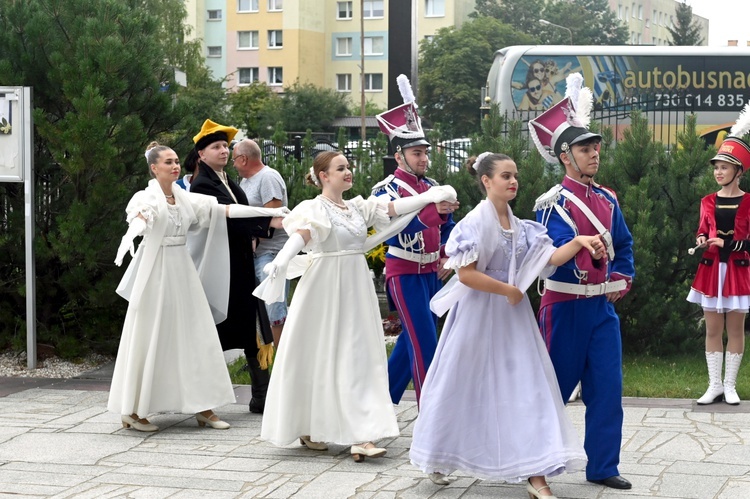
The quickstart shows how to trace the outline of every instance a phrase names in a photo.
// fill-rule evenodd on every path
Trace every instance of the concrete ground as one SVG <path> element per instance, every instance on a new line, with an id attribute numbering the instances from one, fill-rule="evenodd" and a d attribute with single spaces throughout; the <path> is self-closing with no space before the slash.
<path id="1" fill-rule="evenodd" d="M 237 402 L 216 410 L 233 428 L 223 431 L 198 427 L 193 416 L 176 414 L 158 415 L 150 419 L 162 429 L 150 435 L 122 428 L 118 415 L 105 412 L 112 365 L 72 380 L 0 378 L 0 498 L 101 498 L 120 497 L 143 498 L 374 498 L 526 498 L 524 486 L 478 480 L 460 475 L 447 487 L 436 486 L 408 462 L 408 449 L 417 412 L 413 397 L 397 406 L 401 437 L 379 442 L 389 449 L 386 457 L 354 464 L 347 447 L 335 446 L 324 452 L 314 452 L 296 444 L 282 449 L 259 440 L 261 417 L 248 412 L 249 386 L 236 386 Z M 554 493 L 561 498 L 750 498 L 750 401 L 734 407 L 722 404 L 697 408 L 691 400 L 626 398 L 621 473 L 634 483 L 631 491 L 617 491 L 586 482 L 582 472 L 549 479 Z M 568 406 L 569 414 L 582 435 L 584 407 L 579 401 Z"/>

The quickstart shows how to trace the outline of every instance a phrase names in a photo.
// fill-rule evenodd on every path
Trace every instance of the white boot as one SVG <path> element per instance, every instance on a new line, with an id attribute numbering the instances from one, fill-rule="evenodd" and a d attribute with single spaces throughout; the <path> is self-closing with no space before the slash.
<path id="1" fill-rule="evenodd" d="M 722 369 L 723 351 L 717 352 L 705 352 L 709 376 L 709 386 L 704 395 L 697 400 L 697 405 L 705 405 L 714 403 L 722 400 L 724 393 L 724 388 L 721 379 Z"/>
<path id="2" fill-rule="evenodd" d="M 739 405 L 740 399 L 736 391 L 736 382 L 737 376 L 743 355 L 742 353 L 730 353 L 728 350 L 726 353 L 724 387 L 724 395 L 726 403 L 732 405 Z"/>

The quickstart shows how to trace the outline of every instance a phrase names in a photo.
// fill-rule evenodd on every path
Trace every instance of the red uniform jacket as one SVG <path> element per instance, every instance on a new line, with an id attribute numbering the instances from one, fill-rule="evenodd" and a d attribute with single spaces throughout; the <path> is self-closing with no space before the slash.
<path id="1" fill-rule="evenodd" d="M 722 295 L 731 296 L 750 295 L 750 255 L 744 251 L 730 253 Z M 692 287 L 697 291 L 709 297 L 718 297 L 719 247 L 711 246 L 703 254 Z M 701 202 L 699 227 L 697 235 L 705 235 L 709 238 L 717 237 L 717 230 L 715 218 L 716 200 L 717 194 L 713 193 L 703 198 Z M 745 193 L 736 212 L 733 241 L 741 241 L 750 239 L 750 194 Z"/>

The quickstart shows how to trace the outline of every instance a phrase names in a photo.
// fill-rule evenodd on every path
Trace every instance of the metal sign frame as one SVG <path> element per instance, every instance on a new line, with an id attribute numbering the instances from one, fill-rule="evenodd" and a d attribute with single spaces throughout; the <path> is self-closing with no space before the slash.
<path id="1" fill-rule="evenodd" d="M 32 87 L 0 87 L 0 182 L 24 182 L 25 249 L 26 275 L 27 368 L 34 370 L 37 366 L 36 313 L 35 260 L 34 255 L 35 217 L 34 203 L 33 146 Z"/>

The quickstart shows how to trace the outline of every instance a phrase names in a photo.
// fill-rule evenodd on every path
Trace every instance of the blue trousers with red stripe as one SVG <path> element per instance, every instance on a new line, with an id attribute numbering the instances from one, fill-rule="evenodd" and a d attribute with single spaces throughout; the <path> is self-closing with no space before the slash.
<path id="1" fill-rule="evenodd" d="M 541 308 L 539 314 L 539 324 L 554 367 L 563 398 L 566 402 L 579 381 L 581 382 L 581 398 L 586 407 L 584 447 L 588 458 L 586 476 L 587 480 L 598 480 L 618 475 L 623 420 L 622 397 L 622 345 L 619 319 L 612 304 L 603 295 L 594 297 L 555 303 Z"/>
<path id="2" fill-rule="evenodd" d="M 412 274 L 395 276 L 387 280 L 387 291 L 389 303 L 398 313 L 402 327 L 402 331 L 389 358 L 388 365 L 390 392 L 393 403 L 398 404 L 409 382 L 413 380 L 418 404 L 426 374 L 435 352 L 437 344 L 437 318 L 429 308 L 430 299 L 438 292 L 442 284 L 435 271 L 424 274 Z"/>

